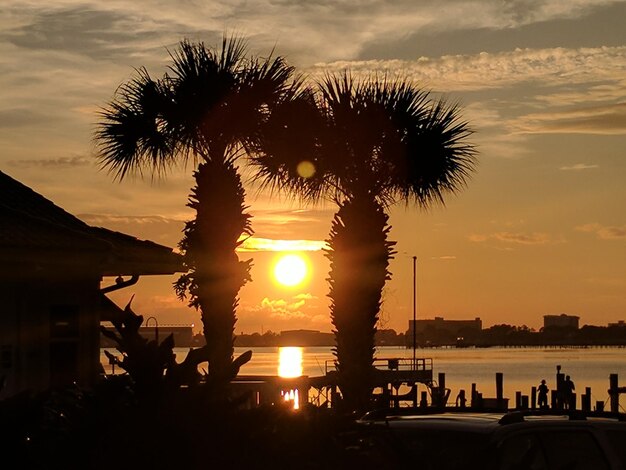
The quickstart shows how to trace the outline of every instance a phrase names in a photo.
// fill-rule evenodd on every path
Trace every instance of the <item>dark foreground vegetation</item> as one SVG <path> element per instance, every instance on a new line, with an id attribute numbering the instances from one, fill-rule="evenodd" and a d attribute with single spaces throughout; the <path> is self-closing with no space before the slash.
<path id="1" fill-rule="evenodd" d="M 207 406 L 207 389 L 173 391 L 155 400 L 140 400 L 127 376 L 106 379 L 95 389 L 89 391 L 71 388 L 36 394 L 23 394 L 0 402 L 0 446 L 3 462 L 15 462 L 17 466 L 4 468 L 53 469 L 167 469 L 246 468 L 302 469 L 315 468 L 368 468 L 369 463 L 349 450 L 353 421 L 328 409 L 306 408 L 296 411 L 277 405 L 245 410 L 238 409 L 234 401 Z"/>
<path id="2" fill-rule="evenodd" d="M 129 303 L 118 320 L 113 321 L 114 330 L 103 328 L 103 333 L 115 342 L 121 357 L 109 356 L 126 374 L 105 376 L 90 390 L 74 386 L 36 393 L 24 392 L 0 402 L 0 454 L 5 462 L 14 462 L 14 466 L 0 468 L 55 469 L 176 469 L 187 470 L 213 468 L 300 468 L 368 468 L 368 463 L 350 452 L 350 439 L 355 417 L 349 412 L 307 406 L 297 411 L 286 406 L 284 402 L 248 409 L 245 404 L 249 397 L 244 392 L 234 393 L 220 375 L 198 372 L 198 365 L 207 361 L 206 347 L 195 349 L 180 363 L 175 362 L 173 335 L 160 342 L 144 338 L 139 332 L 144 317 L 134 314 Z M 251 359 L 248 351 L 235 359 L 229 373 L 230 380 L 236 376 L 241 365 Z"/>

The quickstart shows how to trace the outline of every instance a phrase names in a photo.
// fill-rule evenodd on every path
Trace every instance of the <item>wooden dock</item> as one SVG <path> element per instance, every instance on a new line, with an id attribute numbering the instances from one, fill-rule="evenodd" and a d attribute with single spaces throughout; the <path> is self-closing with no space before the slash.
<path id="1" fill-rule="evenodd" d="M 264 404 L 274 404 L 284 401 L 293 401 L 294 407 L 298 407 L 306 403 L 313 403 L 318 406 L 332 407 L 339 395 L 338 373 L 334 361 L 327 361 L 325 365 L 325 374 L 321 376 L 310 377 L 304 376 L 289 378 L 277 376 L 257 375 L 238 376 L 232 383 L 233 389 L 241 393 L 245 392 L 250 396 L 248 406 L 252 407 Z M 393 406 L 402 406 L 402 404 L 417 406 L 418 401 L 417 392 L 417 384 L 421 383 L 434 388 L 436 395 L 439 388 L 435 387 L 433 381 L 433 364 L 430 358 L 409 359 L 403 358 L 379 358 L 374 360 L 373 388 L 381 391 L 374 394 L 373 398 L 386 401 Z M 405 393 L 399 393 L 401 388 L 410 390 Z"/>

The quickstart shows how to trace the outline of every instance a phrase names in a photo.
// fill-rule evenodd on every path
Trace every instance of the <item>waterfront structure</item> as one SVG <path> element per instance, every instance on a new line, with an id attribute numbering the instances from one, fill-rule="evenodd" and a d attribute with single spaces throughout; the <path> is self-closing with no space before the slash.
<path id="1" fill-rule="evenodd" d="M 562 314 L 558 315 L 544 315 L 543 329 L 556 327 L 561 328 L 566 328 L 579 329 L 579 317 L 573 315 Z"/>
<path id="2" fill-rule="evenodd" d="M 100 371 L 100 322 L 114 319 L 121 310 L 104 294 L 136 283 L 141 275 L 157 275 L 183 272 L 182 259 L 170 248 L 107 229 L 90 226 L 16 180 L 0 171 L 0 319 L 0 399 L 25 390 L 37 391 L 73 383 L 88 387 L 98 379 Z M 100 286 L 104 278 L 110 279 L 105 287 Z"/>
<path id="3" fill-rule="evenodd" d="M 436 317 L 433 319 L 429 319 L 409 320 L 409 328 L 406 334 L 408 338 L 411 337 L 414 330 L 417 335 L 422 335 L 426 333 L 430 330 L 442 331 L 458 337 L 463 331 L 471 331 L 480 332 L 482 329 L 482 321 L 478 316 L 472 320 L 447 320 L 442 317 Z"/>
<path id="4" fill-rule="evenodd" d="M 285 330 L 281 331 L 278 340 L 279 346 L 325 346 L 334 344 L 334 335 L 331 333 L 325 333 L 315 330 L 298 329 L 300 330 Z"/>

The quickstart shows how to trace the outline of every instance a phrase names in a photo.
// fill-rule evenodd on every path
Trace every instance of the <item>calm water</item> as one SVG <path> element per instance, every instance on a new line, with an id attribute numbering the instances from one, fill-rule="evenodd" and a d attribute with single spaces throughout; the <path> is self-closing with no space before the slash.
<path id="1" fill-rule="evenodd" d="M 433 362 L 433 379 L 437 379 L 439 373 L 445 373 L 447 387 L 451 389 L 450 399 L 453 403 L 460 389 L 464 389 L 469 397 L 472 383 L 476 383 L 478 391 L 485 397 L 495 397 L 495 374 L 502 371 L 504 378 L 504 394 L 513 405 L 516 391 L 529 395 L 532 386 L 537 386 L 544 377 L 550 389 L 555 387 L 556 366 L 560 365 L 564 374 L 570 375 L 576 386 L 576 391 L 579 396 L 585 391 L 585 387 L 592 387 L 592 402 L 603 401 L 608 405 L 609 374 L 619 374 L 621 386 L 626 385 L 626 348 L 491 348 L 471 349 L 418 349 L 415 356 L 419 358 L 431 358 Z M 236 354 L 252 349 L 253 359 L 240 370 L 242 375 L 277 375 L 279 364 L 279 347 L 261 348 L 236 348 Z M 331 347 L 302 348 L 302 374 L 309 376 L 324 375 L 326 361 L 333 362 Z M 412 350 L 399 347 L 384 347 L 377 350 L 376 358 L 412 358 Z M 187 348 L 176 348 L 177 360 L 182 362 L 187 352 Z M 103 354 L 102 361 L 106 371 L 112 371 Z M 622 397 L 622 407 L 626 406 L 626 398 Z"/>

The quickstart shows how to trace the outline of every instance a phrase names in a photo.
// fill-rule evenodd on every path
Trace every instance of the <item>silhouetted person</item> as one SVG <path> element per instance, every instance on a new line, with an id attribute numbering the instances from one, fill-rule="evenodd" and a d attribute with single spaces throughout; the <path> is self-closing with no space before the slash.
<path id="1" fill-rule="evenodd" d="M 569 409 L 575 409 L 574 393 L 575 387 L 574 383 L 568 374 L 565 378 L 563 386 L 564 402 L 564 408 Z"/>
<path id="2" fill-rule="evenodd" d="M 546 384 L 546 380 L 542 379 L 540 384 L 537 390 L 538 390 L 538 405 L 540 409 L 547 409 L 548 407 L 548 388 Z"/>

